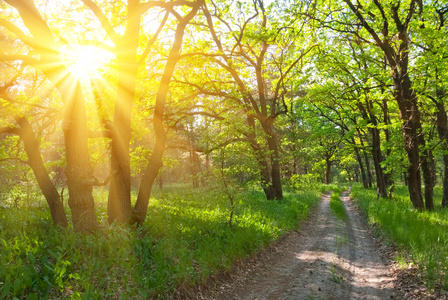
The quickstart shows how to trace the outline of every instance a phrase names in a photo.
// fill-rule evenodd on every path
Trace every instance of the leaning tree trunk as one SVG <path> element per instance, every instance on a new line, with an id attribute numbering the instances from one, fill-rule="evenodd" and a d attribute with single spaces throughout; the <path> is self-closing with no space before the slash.
<path id="1" fill-rule="evenodd" d="M 39 144 L 32 128 L 29 122 L 23 117 L 17 117 L 15 118 L 20 127 L 18 133 L 24 144 L 24 148 L 28 157 L 28 163 L 33 171 L 39 186 L 46 200 L 49 207 L 53 222 L 53 224 L 67 227 L 68 224 L 64 208 L 57 190 L 50 178 L 44 165 L 39 147 Z"/>
<path id="2" fill-rule="evenodd" d="M 152 188 L 156 177 L 160 169 L 163 165 L 162 159 L 165 147 L 167 137 L 164 129 L 163 122 L 164 111 L 166 100 L 169 90 L 169 85 L 176 65 L 180 57 L 180 53 L 186 26 L 197 13 L 200 6 L 203 5 L 203 1 L 197 1 L 193 6 L 190 12 L 183 18 L 178 23 L 175 33 L 173 45 L 170 51 L 160 83 L 156 98 L 153 121 L 156 138 L 155 147 L 142 178 L 136 203 L 134 207 L 131 222 L 142 225 L 145 220 Z"/>
<path id="3" fill-rule="evenodd" d="M 54 38 L 46 22 L 40 14 L 33 1 L 11 1 L 6 2 L 15 7 L 18 11 L 24 24 L 34 37 L 33 43 L 39 55 L 39 62 L 36 66 L 49 78 L 58 90 L 64 102 L 64 113 L 63 126 L 66 155 L 66 181 L 69 192 L 69 198 L 68 203 L 71 209 L 73 225 L 76 231 L 89 232 L 97 228 L 97 224 L 92 193 L 93 178 L 88 149 L 87 124 L 85 103 L 80 82 L 70 73 L 61 60 L 59 51 L 60 45 Z"/>

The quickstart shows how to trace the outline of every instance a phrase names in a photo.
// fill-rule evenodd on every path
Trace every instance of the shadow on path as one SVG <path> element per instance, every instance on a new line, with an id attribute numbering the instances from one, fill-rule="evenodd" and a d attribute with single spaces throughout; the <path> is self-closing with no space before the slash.
<path id="1" fill-rule="evenodd" d="M 394 290 L 394 277 L 390 268 L 377 253 L 375 244 L 369 233 L 367 225 L 349 200 L 349 191 L 341 193 L 341 199 L 344 204 L 347 216 L 346 222 L 337 220 L 330 210 L 330 193 L 324 194 L 320 203 L 317 208 L 303 225 L 298 233 L 291 234 L 277 245 L 270 255 L 266 255 L 257 266 L 243 270 L 237 274 L 233 275 L 230 281 L 223 283 L 216 287 L 216 292 L 212 299 L 349 299 L 384 299 L 399 298 Z"/>

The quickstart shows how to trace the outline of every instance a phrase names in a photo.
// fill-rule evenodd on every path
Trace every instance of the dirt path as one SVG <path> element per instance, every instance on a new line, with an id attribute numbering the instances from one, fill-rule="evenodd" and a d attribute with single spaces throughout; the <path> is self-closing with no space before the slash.
<path id="1" fill-rule="evenodd" d="M 378 253 L 374 242 L 363 219 L 348 198 L 348 191 L 341 194 L 341 199 L 346 207 L 347 221 L 345 222 L 336 219 L 330 211 L 329 200 L 331 195 L 324 195 L 320 204 L 298 233 L 288 236 L 287 241 L 282 241 L 276 250 L 270 255 L 246 269 L 232 276 L 232 280 L 218 287 L 218 291 L 214 294 L 213 299 L 321 299 L 382 299 L 401 298 L 394 289 L 394 276 L 387 263 L 382 260 Z"/>

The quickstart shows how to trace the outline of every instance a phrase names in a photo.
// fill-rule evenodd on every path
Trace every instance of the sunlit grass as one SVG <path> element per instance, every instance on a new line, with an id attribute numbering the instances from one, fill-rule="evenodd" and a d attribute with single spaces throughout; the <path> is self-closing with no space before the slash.
<path id="1" fill-rule="evenodd" d="M 436 210 L 433 212 L 426 212 L 420 213 L 413 209 L 406 187 L 400 186 L 395 188 L 396 195 L 391 200 L 385 199 L 381 199 L 377 200 L 376 192 L 372 189 L 368 190 L 363 189 L 356 185 L 352 190 L 352 195 L 357 201 L 362 210 L 366 212 L 370 223 L 379 225 L 380 229 L 392 243 L 396 244 L 402 252 L 398 258 L 401 262 L 405 261 L 404 256 L 418 266 L 423 275 L 425 282 L 430 288 L 437 288 L 441 287 L 448 291 L 448 210 L 440 208 L 441 196 L 441 188 L 437 187 L 435 190 L 435 202 Z"/>
<path id="2" fill-rule="evenodd" d="M 333 214 L 341 221 L 345 221 L 347 217 L 344 205 L 341 199 L 340 200 L 340 196 L 341 192 L 345 189 L 339 188 L 338 188 L 334 190 L 330 198 L 330 209 Z"/>
<path id="3" fill-rule="evenodd" d="M 236 200 L 234 221 L 231 229 L 228 224 L 230 206 L 225 197 L 216 197 L 202 190 L 183 190 L 175 189 L 156 192 L 156 197 L 151 199 L 147 219 L 144 225 L 138 230 L 105 225 L 107 192 L 100 189 L 95 191 L 97 202 L 97 212 L 102 225 L 100 230 L 91 235 L 76 234 L 70 229 L 54 228 L 47 210 L 44 206 L 25 209 L 2 207 L 0 217 L 0 298 L 11 297 L 35 299 L 40 297 L 86 299 L 119 298 L 146 299 L 169 294 L 181 285 L 195 285 L 219 270 L 229 269 L 235 259 L 244 258 L 279 237 L 299 226 L 298 221 L 307 217 L 309 208 L 318 202 L 320 191 L 287 192 L 283 201 L 266 201 L 261 191 L 251 191 L 239 195 Z"/>

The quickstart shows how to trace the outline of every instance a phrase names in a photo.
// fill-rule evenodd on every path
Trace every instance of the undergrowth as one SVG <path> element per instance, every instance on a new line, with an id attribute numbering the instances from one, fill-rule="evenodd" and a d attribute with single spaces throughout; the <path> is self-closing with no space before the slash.
<path id="1" fill-rule="evenodd" d="M 402 253 L 398 260 L 404 261 L 405 256 L 407 263 L 413 263 L 417 265 L 424 279 L 425 284 L 432 289 L 439 289 L 448 290 L 448 210 L 440 207 L 441 195 L 441 188 L 436 187 L 435 192 L 435 201 L 436 209 L 432 212 L 424 212 L 420 213 L 413 209 L 406 187 L 401 186 L 395 187 L 395 194 L 392 199 L 381 199 L 377 200 L 376 192 L 372 189 L 367 190 L 355 185 L 352 189 L 352 196 L 357 202 L 359 206 L 367 215 L 370 223 L 378 225 L 381 231 L 390 241 L 398 246 Z"/>
<path id="2" fill-rule="evenodd" d="M 54 228 L 48 210 L 43 206 L 17 208 L 0 206 L 0 299 L 17 297 L 30 299 L 47 298 L 86 299 L 118 298 L 133 299 L 164 298 L 181 285 L 195 285 L 219 270 L 230 268 L 234 260 L 245 257 L 286 233 L 299 227 L 298 221 L 306 218 L 310 207 L 318 202 L 320 191 L 312 190 L 286 193 L 283 201 L 266 201 L 262 192 L 252 191 L 240 194 L 236 199 L 232 229 L 228 226 L 229 208 L 228 201 L 201 190 L 186 191 L 173 190 L 160 193 L 150 200 L 147 220 L 140 229 L 105 226 L 106 203 L 98 200 L 100 193 L 96 194 L 97 204 L 97 214 L 102 228 L 91 235 L 74 233 L 71 229 Z"/>

